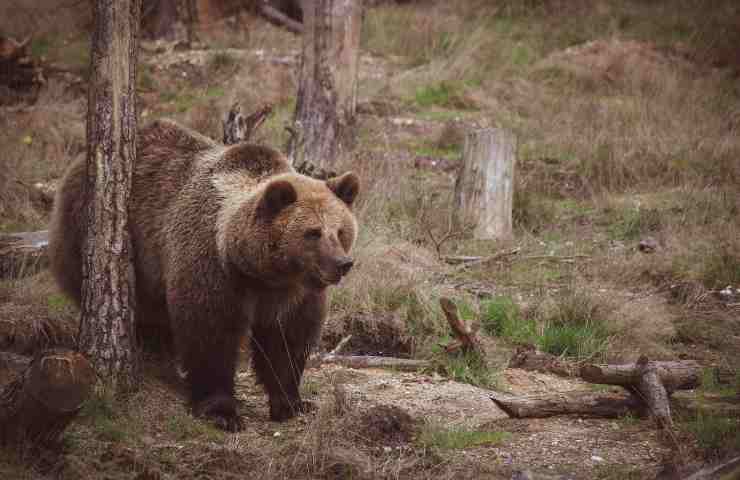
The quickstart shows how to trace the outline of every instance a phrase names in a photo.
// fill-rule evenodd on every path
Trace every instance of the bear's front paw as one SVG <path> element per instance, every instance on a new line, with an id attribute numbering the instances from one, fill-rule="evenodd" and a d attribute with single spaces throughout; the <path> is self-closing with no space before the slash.
<path id="1" fill-rule="evenodd" d="M 299 400 L 290 402 L 287 401 L 278 403 L 276 402 L 270 406 L 270 419 L 274 421 L 283 421 L 292 418 L 301 413 L 307 413 L 316 409 L 316 405 L 312 402 L 303 400 Z"/>
<path id="2" fill-rule="evenodd" d="M 209 419 L 219 428 L 231 432 L 243 431 L 244 425 L 237 412 L 237 401 L 232 396 L 224 394 L 214 394 L 198 402 L 194 405 L 193 412 L 195 416 Z"/>

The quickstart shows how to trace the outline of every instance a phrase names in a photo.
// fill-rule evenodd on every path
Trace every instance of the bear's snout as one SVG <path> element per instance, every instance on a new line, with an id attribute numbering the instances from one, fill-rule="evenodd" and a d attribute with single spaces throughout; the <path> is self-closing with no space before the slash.
<path id="1" fill-rule="evenodd" d="M 340 276 L 342 277 L 348 274 L 354 264 L 353 259 L 349 257 L 342 257 L 337 261 L 337 266 Z"/>

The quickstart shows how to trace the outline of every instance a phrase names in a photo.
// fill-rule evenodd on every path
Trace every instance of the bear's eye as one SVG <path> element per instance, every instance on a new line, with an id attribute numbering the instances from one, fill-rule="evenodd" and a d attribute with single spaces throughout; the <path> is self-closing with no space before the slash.
<path id="1" fill-rule="evenodd" d="M 311 228 L 313 229 L 308 229 L 304 234 L 305 239 L 315 240 L 320 239 L 322 235 L 322 233 L 321 229 L 317 228 Z"/>

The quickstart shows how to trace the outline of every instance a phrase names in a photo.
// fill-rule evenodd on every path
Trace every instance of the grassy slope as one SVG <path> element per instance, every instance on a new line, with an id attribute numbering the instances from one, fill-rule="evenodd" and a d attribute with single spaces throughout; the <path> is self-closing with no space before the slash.
<path id="1" fill-rule="evenodd" d="M 564 2 L 472 1 L 454 9 L 445 2 L 376 7 L 367 13 L 363 41 L 368 71 L 383 74 L 361 82 L 360 100 L 386 104 L 413 125 L 400 128 L 385 117 L 361 116 L 359 150 L 346 160 L 365 178 L 366 192 L 357 211 L 363 228 L 357 249 L 358 267 L 347 283 L 333 293 L 333 316 L 327 330 L 331 341 L 350 330 L 364 343 L 395 348 L 386 325 L 369 322 L 384 314 L 400 321 L 390 335 L 404 337 L 404 352 L 440 360 L 440 372 L 467 382 L 494 386 L 503 361 L 496 352 L 516 341 L 529 341 L 553 353 L 600 359 L 631 359 L 642 352 L 656 358 L 699 357 L 712 379 L 714 369 L 738 369 L 738 309 L 717 298 L 716 291 L 729 284 L 740 288 L 740 196 L 739 89 L 730 53 L 738 38 L 738 7 L 729 0 L 698 10 L 694 2 Z M 289 442 L 252 432 L 243 437 L 227 437 L 188 417 L 178 399 L 160 387 L 155 373 L 140 402 L 159 405 L 157 418 L 133 404 L 93 404 L 66 438 L 68 475 L 126 477 L 150 470 L 179 478 L 200 473 L 228 477 L 258 464 L 276 465 L 269 475 L 281 478 L 354 474 L 426 476 L 442 470 L 474 473 L 479 464 L 466 467 L 428 445 L 451 434 L 421 434 L 409 456 L 390 463 L 342 433 L 362 419 L 334 417 L 330 399 L 318 416 L 288 427 Z M 214 52 L 204 64 L 181 70 L 142 66 L 140 80 L 143 109 L 149 118 L 165 114 L 216 137 L 220 116 L 235 95 L 250 105 L 266 97 L 278 104 L 277 115 L 263 129 L 264 141 L 280 148 L 284 139 L 281 124 L 290 118 L 296 81 L 289 70 Z M 515 206 L 516 234 L 512 242 L 478 242 L 462 237 L 435 245 L 447 230 L 450 180 L 443 172 L 412 169 L 413 157 L 439 157 L 455 164 L 467 123 L 502 126 L 514 130 L 520 138 Z M 26 183 L 53 179 L 84 149 L 84 103 L 58 81 L 52 81 L 40 98 L 40 111 L 1 119 L 0 231 L 39 228 L 46 222 L 14 180 Z M 435 346 L 447 333 L 435 299 L 443 294 L 455 297 L 466 317 L 482 322 L 493 360 L 483 366 L 476 360 L 448 362 Z M 733 431 L 736 419 L 703 415 L 685 424 L 705 455 L 716 456 L 738 447 Z M 75 316 L 41 279 L 44 288 L 3 284 L 1 306 L 40 305 L 54 318 Z M 464 271 L 452 271 L 437 261 L 434 252 L 485 255 L 508 247 L 510 243 L 522 247 L 518 257 Z M 33 51 L 84 67 L 84 41 L 50 29 Z M 232 36 L 228 46 L 255 49 L 277 46 L 284 51 L 295 46 L 293 37 L 250 20 L 250 36 Z M 706 396 L 736 395 L 738 386 L 708 384 Z M 637 251 L 637 241 L 652 235 L 661 247 L 651 255 Z M 446 444 L 501 437 L 495 432 L 472 432 Z M 619 478 L 623 472 L 605 469 L 602 478 Z M 204 36 L 222 45 L 223 33 Z M 589 42 L 589 48 L 565 50 Z"/>

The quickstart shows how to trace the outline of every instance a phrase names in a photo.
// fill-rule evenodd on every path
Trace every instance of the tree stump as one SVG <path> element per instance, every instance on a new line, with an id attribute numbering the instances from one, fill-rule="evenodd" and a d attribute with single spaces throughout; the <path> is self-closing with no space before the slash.
<path id="1" fill-rule="evenodd" d="M 51 350 L 39 353 L 24 371 L 13 381 L 0 390 L 0 445 L 33 445 L 42 446 L 54 443 L 68 424 L 78 413 L 94 386 L 96 379 L 95 372 L 90 363 L 81 354 L 67 350 Z"/>
<path id="2" fill-rule="evenodd" d="M 304 27 L 302 56 L 299 77 L 299 86 L 293 128 L 297 133 L 291 137 L 287 150 L 293 165 L 297 166 L 307 161 L 327 169 L 333 166 L 339 154 L 352 140 L 355 120 L 360 34 L 362 19 L 362 0 L 315 0 L 303 2 Z"/>
<path id="3" fill-rule="evenodd" d="M 473 225 L 473 236 L 478 239 L 502 239 L 510 237 L 512 232 L 513 183 L 517 141 L 513 134 L 502 129 L 487 128 L 471 131 L 466 134 L 463 151 L 463 156 L 454 188 L 453 223 L 461 228 Z"/>
<path id="4" fill-rule="evenodd" d="M 48 230 L 33 232 L 23 232 L 0 235 L 0 279 L 15 278 L 34 274 L 48 265 L 47 249 L 48 245 Z"/>

